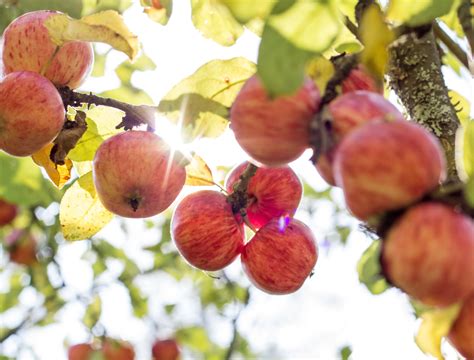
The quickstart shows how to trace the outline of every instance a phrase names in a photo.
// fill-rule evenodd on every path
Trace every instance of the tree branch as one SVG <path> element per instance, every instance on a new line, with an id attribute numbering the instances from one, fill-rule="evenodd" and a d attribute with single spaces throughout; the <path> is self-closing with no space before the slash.
<path id="1" fill-rule="evenodd" d="M 247 288 L 246 297 L 243 304 L 243 305 L 237 314 L 232 321 L 233 333 L 231 341 L 226 353 L 224 357 L 224 360 L 229 360 L 231 359 L 236 347 L 238 344 L 238 327 L 237 323 L 242 311 L 243 311 L 248 304 L 250 299 L 250 292 Z"/>
<path id="2" fill-rule="evenodd" d="M 440 26 L 435 20 L 433 23 L 433 30 L 434 34 L 451 52 L 468 70 L 469 66 L 467 54 L 464 51 Z"/>
<path id="3" fill-rule="evenodd" d="M 470 58 L 471 62 L 473 61 L 472 57 L 474 56 L 474 33 L 472 17 L 471 12 L 471 0 L 463 0 L 460 6 L 458 7 L 457 12 L 458 18 L 462 27 L 470 48 Z"/>
<path id="4" fill-rule="evenodd" d="M 456 113 L 448 95 L 448 91 L 441 72 L 441 63 L 433 32 L 430 28 L 414 28 L 394 41 L 389 48 L 390 59 L 388 69 L 391 87 L 398 95 L 412 120 L 422 125 L 432 132 L 440 141 L 444 150 L 448 167 L 448 174 L 451 179 L 457 179 L 457 173 L 455 165 L 455 136 L 459 123 Z"/>

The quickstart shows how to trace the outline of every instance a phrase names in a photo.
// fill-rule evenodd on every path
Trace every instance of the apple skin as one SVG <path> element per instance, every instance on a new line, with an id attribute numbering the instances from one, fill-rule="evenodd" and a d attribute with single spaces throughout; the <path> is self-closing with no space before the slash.
<path id="1" fill-rule="evenodd" d="M 37 245 L 36 240 L 31 234 L 19 229 L 15 229 L 6 237 L 5 242 L 8 248 L 9 256 L 11 261 L 21 265 L 30 266 L 37 263 L 36 252 L 36 247 Z"/>
<path id="2" fill-rule="evenodd" d="M 296 219 L 289 219 L 288 224 L 281 224 L 279 219 L 273 219 L 261 228 L 245 246 L 241 255 L 241 260 L 244 271 L 252 283 L 261 290 L 270 294 L 291 294 L 300 288 L 315 266 L 318 256 L 318 251 L 315 238 L 308 226 Z"/>
<path id="3" fill-rule="evenodd" d="M 110 339 L 106 339 L 103 343 L 102 348 L 102 353 L 105 360 L 135 360 L 135 353 L 133 347 L 128 343 L 123 341 L 119 341 Z"/>
<path id="4" fill-rule="evenodd" d="M 301 200 L 303 191 L 301 181 L 292 169 L 288 165 L 283 167 L 271 168 L 259 167 L 255 174 L 250 180 L 247 188 L 247 192 L 250 202 L 246 210 L 249 221 L 256 229 L 260 228 L 273 218 L 277 218 L 283 216 L 288 216 L 293 217 Z M 240 176 L 245 170 L 249 163 L 245 162 L 235 167 L 229 174 L 225 182 L 225 186 L 230 195 L 233 191 L 233 186 L 238 181 Z"/>
<path id="5" fill-rule="evenodd" d="M 177 343 L 175 339 L 167 339 L 163 340 L 156 340 L 153 345 L 152 350 L 153 360 L 178 360 L 180 357 L 180 351 Z"/>
<path id="6" fill-rule="evenodd" d="M 333 172 L 333 162 L 337 146 L 345 137 L 356 129 L 370 122 L 384 120 L 390 121 L 397 120 L 404 120 L 403 116 L 399 110 L 381 95 L 373 92 L 362 90 L 358 90 L 340 96 L 333 100 L 329 105 L 329 113 L 333 120 L 332 123 L 333 135 L 335 144 L 329 152 L 321 155 L 317 162 L 316 167 L 323 179 L 331 185 L 336 185 Z"/>
<path id="7" fill-rule="evenodd" d="M 347 93 L 359 90 L 365 90 L 377 93 L 383 94 L 383 87 L 377 86 L 376 82 L 371 75 L 367 73 L 367 72 L 361 64 L 350 72 L 348 77 L 342 82 L 342 93 Z"/>
<path id="8" fill-rule="evenodd" d="M 72 89 L 79 87 L 90 73 L 93 64 L 94 56 L 91 44 L 83 41 L 74 41 L 64 44 L 54 56 L 56 46 L 50 38 L 48 30 L 44 25 L 45 20 L 60 12 L 41 10 L 24 14 L 13 21 L 4 31 L 3 57 L 4 69 L 5 74 L 17 71 L 26 70 L 41 73 L 52 57 L 52 61 L 43 75 L 59 87 L 66 86 Z"/>
<path id="9" fill-rule="evenodd" d="M 467 216 L 442 203 L 426 202 L 414 206 L 406 211 L 392 226 L 387 233 L 382 249 L 381 262 L 384 273 L 391 282 L 409 295 L 427 305 L 442 307 L 447 306 L 463 300 L 474 292 L 474 221 Z"/>
<path id="10" fill-rule="evenodd" d="M 18 210 L 17 206 L 6 201 L 2 199 L 0 199 L 0 227 L 11 223 L 15 218 L 17 216 Z"/>
<path id="11" fill-rule="evenodd" d="M 23 71 L 9 74 L 0 82 L 0 149 L 14 156 L 28 156 L 40 150 L 54 139 L 60 131 L 64 123 L 65 111 L 61 97 L 52 83 L 47 79 L 33 72 Z"/>
<path id="12" fill-rule="evenodd" d="M 295 94 L 271 99 L 259 78 L 255 75 L 248 79 L 237 96 L 232 106 L 230 114 L 231 122 L 230 126 L 234 133 L 237 141 L 252 159 L 261 164 L 268 166 L 281 166 L 297 159 L 309 145 L 309 125 L 312 117 L 319 108 L 320 100 L 320 93 L 311 79 L 305 79 L 304 84 Z"/>
<path id="13" fill-rule="evenodd" d="M 456 349 L 460 354 L 470 360 L 474 359 L 474 293 L 472 293 L 465 301 L 457 318 L 453 324 L 448 335 L 448 340 Z"/>
<path id="14" fill-rule="evenodd" d="M 93 349 L 91 344 L 83 343 L 82 344 L 78 344 L 71 346 L 68 350 L 68 360 L 90 360 L 94 352 L 94 349 Z"/>
<path id="15" fill-rule="evenodd" d="M 437 139 L 420 125 L 406 121 L 395 121 L 393 122 L 373 122 L 357 129 L 345 138 L 338 147 L 334 161 L 334 172 L 336 184 L 343 189 L 347 206 L 354 216 L 365 221 L 372 216 L 387 211 L 402 208 L 420 199 L 427 193 L 435 188 L 446 176 L 446 165 L 443 151 Z"/>
<path id="16" fill-rule="evenodd" d="M 172 157 L 169 146 L 157 135 L 146 131 L 128 131 L 109 138 L 101 144 L 95 155 L 93 163 L 93 176 L 98 196 L 105 207 L 111 212 L 124 217 L 141 218 L 153 216 L 167 209 L 176 198 L 184 185 L 186 177 L 185 168 Z M 133 205 L 133 200 L 138 203 Z"/>
<path id="17" fill-rule="evenodd" d="M 231 205 L 227 201 L 226 196 L 221 193 L 210 190 L 202 190 L 186 196 L 177 206 L 171 220 L 171 232 L 172 238 L 181 255 L 193 266 L 201 270 L 214 271 L 222 269 L 234 261 L 241 251 L 245 237 L 243 226 L 234 216 Z"/>

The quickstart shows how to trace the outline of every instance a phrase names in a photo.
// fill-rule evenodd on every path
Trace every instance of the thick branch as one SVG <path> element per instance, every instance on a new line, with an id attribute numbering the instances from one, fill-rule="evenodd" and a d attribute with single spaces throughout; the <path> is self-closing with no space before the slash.
<path id="1" fill-rule="evenodd" d="M 474 56 L 474 33 L 472 17 L 471 12 L 471 0 L 463 0 L 457 11 L 458 16 L 459 20 L 469 44 L 470 48 L 470 58 L 471 62 L 473 61 L 472 57 Z"/>
<path id="2" fill-rule="evenodd" d="M 469 68 L 468 59 L 467 55 L 464 51 L 440 26 L 435 20 L 433 23 L 433 30 L 435 35 L 450 51 L 468 70 Z"/>
<path id="3" fill-rule="evenodd" d="M 451 179 L 457 179 L 455 163 L 455 134 L 459 124 L 455 109 L 451 103 L 441 71 L 441 63 L 434 36 L 430 29 L 421 32 L 420 29 L 412 29 L 412 31 L 399 37 L 389 48 L 390 58 L 389 66 L 390 84 L 401 100 L 412 120 L 422 125 L 431 131 L 440 141 L 445 153 L 448 165 L 448 173 Z"/>

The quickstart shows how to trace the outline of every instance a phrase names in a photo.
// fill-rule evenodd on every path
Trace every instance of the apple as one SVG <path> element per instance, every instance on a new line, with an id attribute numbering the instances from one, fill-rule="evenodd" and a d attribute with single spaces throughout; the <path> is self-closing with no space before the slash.
<path id="1" fill-rule="evenodd" d="M 65 44 L 55 53 L 57 47 L 52 41 L 44 22 L 50 17 L 60 12 L 41 10 L 27 13 L 15 19 L 5 30 L 3 34 L 3 58 L 4 70 L 6 74 L 17 71 L 26 70 L 42 74 L 59 87 L 65 86 L 74 89 L 80 86 L 91 71 L 94 57 L 91 44 L 81 41 L 73 41 Z"/>
<path id="2" fill-rule="evenodd" d="M 270 294 L 288 294 L 294 292 L 300 288 L 311 273 L 317 261 L 318 251 L 314 236 L 308 226 L 296 219 L 272 219 L 257 232 L 245 246 L 241 255 L 241 259 L 244 271 L 252 283 L 261 290 Z"/>
<path id="3" fill-rule="evenodd" d="M 474 223 L 472 219 L 447 205 L 435 202 L 424 202 L 408 209 L 392 226 L 388 231 L 382 249 L 381 262 L 384 273 L 391 283 L 398 287 L 409 295 L 427 305 L 443 307 L 463 300 L 474 291 Z"/>
<path id="4" fill-rule="evenodd" d="M 153 360 L 178 360 L 180 357 L 180 351 L 177 343 L 175 339 L 169 339 L 159 340 L 159 339 L 154 342 L 152 349 Z"/>
<path id="5" fill-rule="evenodd" d="M 0 83 L 0 149 L 14 156 L 28 156 L 38 151 L 51 142 L 60 131 L 64 123 L 65 111 L 61 97 L 52 83 L 47 79 L 36 73 L 27 71 L 9 73 Z"/>
<path id="6" fill-rule="evenodd" d="M 17 215 L 18 210 L 16 205 L 10 203 L 0 198 L 0 227 L 1 227 L 10 223 L 14 220 Z"/>
<path id="7" fill-rule="evenodd" d="M 436 137 L 420 126 L 411 122 L 398 120 L 391 122 L 372 122 L 355 130 L 342 141 L 336 152 L 334 162 L 334 172 L 336 184 L 343 189 L 347 206 L 354 216 L 362 220 L 366 220 L 370 217 L 386 211 L 398 209 L 409 205 L 420 199 L 427 193 L 435 188 L 446 176 L 446 166 L 443 151 Z"/>
<path id="8" fill-rule="evenodd" d="M 24 230 L 15 229 L 8 235 L 5 240 L 5 244 L 9 253 L 10 261 L 27 266 L 31 266 L 37 262 L 36 253 L 36 245 L 37 247 L 36 239 L 29 233 Z"/>
<path id="9" fill-rule="evenodd" d="M 134 218 L 141 218 L 153 216 L 167 209 L 179 194 L 185 183 L 186 175 L 184 166 L 174 158 L 169 146 L 160 137 L 153 133 L 145 131 L 128 131 L 109 138 L 101 144 L 95 155 L 93 163 L 93 177 L 97 193 L 103 205 L 110 211 L 120 216 Z"/>
<path id="10" fill-rule="evenodd" d="M 301 181 L 292 169 L 287 165 L 282 167 L 271 168 L 259 167 L 255 174 L 250 180 L 247 188 L 247 192 L 249 199 L 249 203 L 246 209 L 247 215 L 250 222 L 257 229 L 264 225 L 272 218 L 284 216 L 293 216 L 301 200 L 303 191 Z M 233 193 L 233 186 L 238 182 L 241 175 L 245 170 L 249 163 L 244 162 L 233 169 L 229 174 L 226 180 L 226 188 L 229 193 Z"/>
<path id="11" fill-rule="evenodd" d="M 373 92 L 363 90 L 359 90 L 339 96 L 329 103 L 328 107 L 330 115 L 332 119 L 332 132 L 335 145 L 325 154 L 321 155 L 316 164 L 316 168 L 325 181 L 332 185 L 336 185 L 333 172 L 333 162 L 337 146 L 346 136 L 361 126 L 370 122 L 384 120 L 388 121 L 399 120 L 404 120 L 403 116 L 398 109 L 381 95 Z"/>
<path id="12" fill-rule="evenodd" d="M 474 293 L 472 293 L 465 301 L 457 318 L 453 324 L 448 335 L 448 340 L 457 350 L 460 354 L 468 359 L 474 359 Z"/>
<path id="13" fill-rule="evenodd" d="M 68 360 L 91 360 L 93 355 L 94 351 L 91 344 L 83 343 L 82 344 L 78 344 L 71 346 L 68 350 Z"/>
<path id="14" fill-rule="evenodd" d="M 366 71 L 362 65 L 359 66 L 351 70 L 348 77 L 342 82 L 342 93 L 348 93 L 354 91 L 361 90 L 365 90 L 378 93 L 383 93 L 383 87 L 377 85 L 377 84 L 373 77 Z"/>
<path id="15" fill-rule="evenodd" d="M 269 166 L 281 166 L 297 159 L 309 145 L 309 126 L 311 119 L 319 107 L 320 95 L 312 80 L 305 79 L 304 84 L 295 94 L 271 98 L 258 77 L 255 75 L 248 79 L 237 96 L 232 106 L 230 114 L 231 122 L 231 127 L 239 144 L 248 154 L 252 159 L 261 164 Z"/>
<path id="16" fill-rule="evenodd" d="M 222 269 L 231 263 L 240 254 L 245 237 L 243 226 L 234 216 L 231 205 L 227 201 L 226 196 L 221 193 L 210 190 L 202 190 L 186 196 L 177 206 L 171 220 L 171 232 L 172 238 L 181 255 L 193 266 L 201 270 L 214 271 Z"/>
<path id="17" fill-rule="evenodd" d="M 105 360 L 131 360 L 135 359 L 135 353 L 133 347 L 128 343 L 124 341 L 120 341 L 111 339 L 107 339 L 103 342 L 102 351 Z"/>

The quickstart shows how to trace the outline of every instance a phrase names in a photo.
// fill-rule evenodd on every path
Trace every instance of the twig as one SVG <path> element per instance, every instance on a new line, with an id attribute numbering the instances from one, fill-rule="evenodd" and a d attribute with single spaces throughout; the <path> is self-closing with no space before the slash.
<path id="1" fill-rule="evenodd" d="M 433 23 L 433 30 L 435 35 L 450 51 L 468 70 L 469 66 L 467 54 L 464 51 L 440 26 L 435 20 Z"/>
<path id="2" fill-rule="evenodd" d="M 231 341 L 224 357 L 224 360 L 230 360 L 233 354 L 238 343 L 238 320 L 243 310 L 245 309 L 249 302 L 250 298 L 250 294 L 249 289 L 247 289 L 246 296 L 243 305 L 237 314 L 232 321 L 233 333 Z"/>
<path id="3" fill-rule="evenodd" d="M 473 6 L 471 3 L 472 0 L 463 0 L 460 6 L 458 7 L 457 12 L 458 18 L 463 29 L 465 35 L 468 41 L 471 53 L 470 54 L 470 60 L 473 61 L 474 51 L 474 32 L 471 11 L 471 6 Z"/>
<path id="4" fill-rule="evenodd" d="M 350 17 L 345 16 L 344 23 L 348 30 L 359 40 L 361 40 L 358 33 L 358 27 L 348 18 Z"/>

